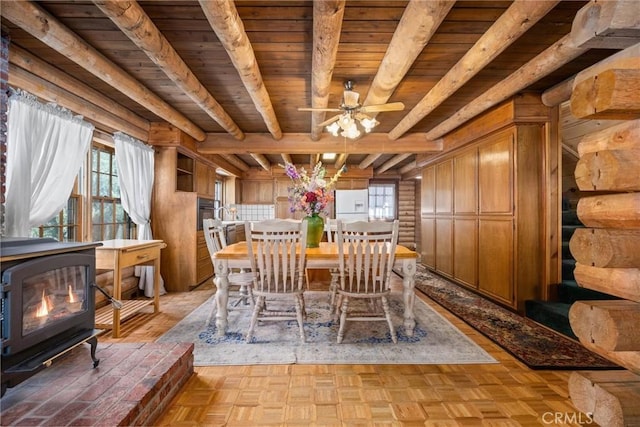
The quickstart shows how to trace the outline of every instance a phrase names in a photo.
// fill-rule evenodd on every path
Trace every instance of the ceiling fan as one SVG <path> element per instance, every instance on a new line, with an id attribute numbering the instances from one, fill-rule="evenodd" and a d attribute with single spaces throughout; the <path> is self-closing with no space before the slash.
<path id="1" fill-rule="evenodd" d="M 396 102 L 376 105 L 362 106 L 359 102 L 359 93 L 353 90 L 353 82 L 349 80 L 344 83 L 343 98 L 339 108 L 298 108 L 298 111 L 327 112 L 341 112 L 318 125 L 320 127 L 327 126 L 327 130 L 336 137 L 341 129 L 341 135 L 353 139 L 359 137 L 361 133 L 358 128 L 357 123 L 361 125 L 368 134 L 379 122 L 374 118 L 367 115 L 366 113 L 393 111 L 402 111 L 405 105 L 401 102 Z"/>

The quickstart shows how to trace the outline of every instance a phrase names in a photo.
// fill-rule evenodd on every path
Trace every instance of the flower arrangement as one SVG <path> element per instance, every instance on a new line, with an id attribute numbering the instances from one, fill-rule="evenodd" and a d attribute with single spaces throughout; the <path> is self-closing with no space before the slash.
<path id="1" fill-rule="evenodd" d="M 331 190 L 345 169 L 341 168 L 328 182 L 325 178 L 326 170 L 320 161 L 318 162 L 313 169 L 310 176 L 304 168 L 297 169 L 294 164 L 288 163 L 284 166 L 286 174 L 293 182 L 292 186 L 288 188 L 289 192 L 290 212 L 300 211 L 305 212 L 309 217 L 314 214 L 325 213 L 329 203 L 334 200 Z"/>

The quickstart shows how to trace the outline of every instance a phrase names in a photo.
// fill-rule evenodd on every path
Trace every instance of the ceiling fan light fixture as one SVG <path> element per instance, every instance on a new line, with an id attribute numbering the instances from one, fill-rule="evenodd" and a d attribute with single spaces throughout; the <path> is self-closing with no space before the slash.
<path id="1" fill-rule="evenodd" d="M 364 128 L 366 133 L 370 133 L 372 129 L 380 123 L 374 118 L 371 118 L 367 116 L 363 117 L 365 118 L 360 119 L 360 123 Z"/>
<path id="2" fill-rule="evenodd" d="M 337 121 L 331 124 L 327 126 L 326 125 L 326 130 L 334 136 L 338 136 L 340 129 L 341 129 L 340 126 Z"/>
<path id="3" fill-rule="evenodd" d="M 356 124 L 352 121 L 351 125 L 347 128 L 342 131 L 344 132 L 341 132 L 341 135 L 350 139 L 354 139 L 358 138 L 361 134 L 361 133 Z"/>
<path id="4" fill-rule="evenodd" d="M 404 104 L 401 102 L 396 102 L 377 105 L 362 106 L 359 102 L 359 94 L 353 90 L 353 81 L 346 81 L 341 105 L 338 109 L 330 108 L 299 108 L 300 111 L 342 111 L 342 113 L 331 118 L 319 124 L 318 126 L 326 126 L 325 129 L 334 136 L 340 135 L 347 138 L 356 139 L 362 135 L 361 129 L 368 133 L 380 123 L 373 117 L 364 113 L 374 113 L 390 111 L 400 111 L 404 109 Z"/>

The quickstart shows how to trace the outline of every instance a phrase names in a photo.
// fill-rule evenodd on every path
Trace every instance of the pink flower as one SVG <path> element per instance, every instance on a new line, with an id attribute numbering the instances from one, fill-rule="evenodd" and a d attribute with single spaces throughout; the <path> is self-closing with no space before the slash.
<path id="1" fill-rule="evenodd" d="M 304 212 L 308 215 L 317 214 L 322 212 L 326 213 L 326 209 L 333 200 L 333 194 L 330 190 L 334 187 L 338 179 L 345 169 L 344 167 L 337 172 L 328 182 L 325 178 L 326 171 L 321 162 L 318 162 L 309 176 L 304 168 L 298 169 L 292 164 L 288 163 L 284 166 L 286 175 L 292 180 L 293 184 L 289 189 L 290 212 L 300 211 Z"/>

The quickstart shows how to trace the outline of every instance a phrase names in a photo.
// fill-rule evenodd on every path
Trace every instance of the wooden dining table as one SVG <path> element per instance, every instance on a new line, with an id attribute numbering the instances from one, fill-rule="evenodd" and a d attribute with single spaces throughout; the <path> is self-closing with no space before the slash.
<path id="1" fill-rule="evenodd" d="M 231 270 L 240 268 L 251 269 L 250 261 L 248 257 L 247 242 L 242 241 L 227 246 L 214 254 L 213 260 L 217 289 L 215 296 L 217 301 L 216 324 L 218 335 L 225 335 L 228 327 L 228 313 L 227 309 L 229 284 L 228 277 Z M 415 276 L 418 253 L 398 244 L 396 250 L 394 268 L 402 272 L 403 282 L 403 324 L 407 335 L 412 337 L 415 326 L 415 318 L 413 310 L 415 298 Z M 306 269 L 330 269 L 339 267 L 339 252 L 337 243 L 321 242 L 319 248 L 306 248 Z"/>

